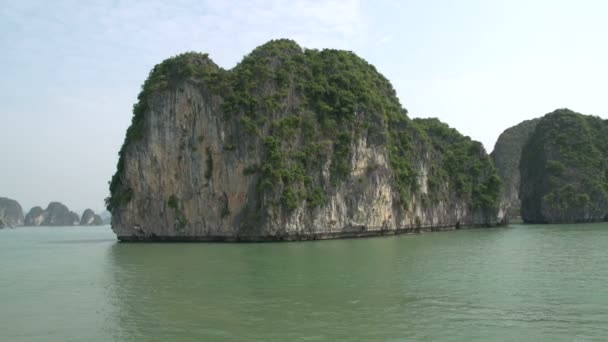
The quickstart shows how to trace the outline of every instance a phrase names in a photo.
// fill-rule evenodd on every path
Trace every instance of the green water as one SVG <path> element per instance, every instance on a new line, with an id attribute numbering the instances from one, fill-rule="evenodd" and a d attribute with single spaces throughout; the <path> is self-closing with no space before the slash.
<path id="1" fill-rule="evenodd" d="M 608 224 L 567 226 L 522 226 L 485 230 L 466 230 L 408 236 L 295 243 L 246 244 L 118 244 L 109 228 L 23 228 L 0 231 L 0 341 L 391 341 L 604 341 L 608 335 Z"/>

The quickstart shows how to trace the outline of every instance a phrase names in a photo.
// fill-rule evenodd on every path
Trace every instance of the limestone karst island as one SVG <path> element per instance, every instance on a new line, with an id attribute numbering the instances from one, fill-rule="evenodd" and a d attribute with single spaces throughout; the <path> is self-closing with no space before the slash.
<path id="1" fill-rule="evenodd" d="M 349 51 L 304 49 L 292 40 L 273 40 L 255 49 L 230 71 L 220 68 L 205 54 L 188 52 L 163 61 L 152 69 L 133 109 L 133 118 L 120 152 L 116 174 L 112 177 L 107 207 L 112 213 L 112 228 L 121 241 L 277 241 L 356 237 L 470 227 L 487 227 L 520 219 L 526 222 L 584 222 L 608 220 L 607 121 L 562 109 L 504 131 L 490 157 L 480 144 L 436 119 L 411 119 L 397 97 L 391 83 L 367 62 Z"/>
<path id="2" fill-rule="evenodd" d="M 81 216 L 71 210 L 66 206 L 59 202 L 50 202 L 45 210 L 38 206 L 33 207 L 24 217 L 22 206 L 16 200 L 0 197 L 0 228 L 14 228 L 22 226 L 30 227 L 47 226 L 63 227 L 66 226 L 100 226 L 110 222 L 104 222 L 103 218 L 91 209 L 84 210 Z"/>
<path id="3" fill-rule="evenodd" d="M 608 340 L 608 89 L 608 1 L 412 1 L 329 0 L 265 1 L 223 0 L 134 1 L 0 0 L 1 51 L 0 104 L 0 266 L 0 342 L 208 342 L 343 342 L 560 342 Z"/>

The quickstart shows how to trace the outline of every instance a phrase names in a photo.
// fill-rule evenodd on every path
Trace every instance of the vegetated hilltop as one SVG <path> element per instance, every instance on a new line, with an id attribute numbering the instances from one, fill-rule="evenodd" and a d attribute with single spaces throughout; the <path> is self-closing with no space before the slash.
<path id="1" fill-rule="evenodd" d="M 410 120 L 399 102 L 391 85 L 374 67 L 351 52 L 335 50 L 306 50 L 289 40 L 275 40 L 258 47 L 231 70 L 220 69 L 206 54 L 186 53 L 166 60 L 152 70 L 133 109 L 133 118 L 120 151 L 116 174 L 112 178 L 107 206 L 112 212 L 112 227 L 120 240 L 291 240 L 373 235 L 473 225 L 491 225 L 496 223 L 500 181 L 491 161 L 482 146 L 435 119 Z"/>
<path id="2" fill-rule="evenodd" d="M 501 213 L 500 215 L 504 217 L 506 222 L 521 220 L 521 202 L 519 198 L 520 180 L 520 171 L 519 171 L 522 149 L 537 125 L 539 119 L 533 119 L 524 121 L 517 125 L 509 128 L 500 135 L 491 154 L 493 160 L 497 170 L 502 180 L 501 196 L 500 207 Z"/>
<path id="3" fill-rule="evenodd" d="M 521 179 L 520 194 L 522 209 L 522 217 L 525 222 L 542 223 L 581 222 L 608 220 L 608 121 L 595 116 L 582 115 L 567 109 L 560 109 L 548 114 L 541 118 L 527 142 L 523 147 L 520 166 Z"/>

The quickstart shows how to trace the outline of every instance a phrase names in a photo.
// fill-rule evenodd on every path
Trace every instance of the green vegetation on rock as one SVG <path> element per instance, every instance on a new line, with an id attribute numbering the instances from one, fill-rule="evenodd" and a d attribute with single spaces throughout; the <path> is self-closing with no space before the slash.
<path id="1" fill-rule="evenodd" d="M 428 140 L 433 148 L 431 153 L 435 162 L 430 168 L 428 179 L 429 190 L 433 197 L 441 196 L 442 192 L 446 196 L 445 189 L 442 189 L 442 184 L 449 184 L 451 189 L 458 198 L 469 200 L 473 209 L 495 210 L 496 208 L 500 192 L 501 181 L 490 159 L 483 148 L 482 144 L 462 135 L 454 129 L 436 119 L 415 119 L 414 121 L 426 134 L 423 139 Z"/>
<path id="2" fill-rule="evenodd" d="M 257 207 L 248 209 L 253 217 L 261 217 L 260 213 L 283 211 L 288 212 L 300 207 L 312 210 L 327 203 L 328 198 L 344 187 L 350 187 L 354 148 L 362 142 L 386 151 L 398 204 L 407 211 L 411 199 L 420 194 L 420 176 L 416 171 L 423 160 L 428 160 L 430 171 L 428 182 L 431 189 L 431 201 L 463 200 L 472 209 L 491 209 L 497 206 L 499 179 L 482 146 L 436 120 L 411 120 L 400 103 L 390 82 L 371 65 L 351 52 L 329 49 L 320 51 L 303 49 L 293 41 L 284 39 L 271 41 L 255 49 L 231 70 L 224 70 L 216 66 L 206 54 L 188 53 L 168 59 L 155 67 L 144 84 L 133 111 L 133 121 L 119 154 L 118 170 L 110 183 L 110 196 L 106 201 L 109 211 L 128 203 L 135 194 L 124 181 L 126 151 L 137 146 L 146 136 L 145 117 L 154 94 L 166 91 L 178 91 L 185 82 L 195 83 L 212 102 L 220 104 L 218 114 L 228 127 L 237 127 L 217 153 L 229 154 L 235 158 L 244 151 L 260 151 L 255 165 L 245 165 L 243 173 L 254 178 L 256 183 Z M 204 177 L 210 179 L 214 162 L 208 146 Z"/>
<path id="3" fill-rule="evenodd" d="M 520 195 L 522 202 L 522 217 L 527 222 L 580 222 L 604 220 L 608 214 L 608 123 L 599 117 L 583 115 L 567 109 L 560 109 L 548 114 L 541 118 L 530 138 L 523 148 L 520 167 L 521 177 Z"/>
<path id="4" fill-rule="evenodd" d="M 386 123 L 397 125 L 409 122 L 397 99 L 390 83 L 369 64 L 351 52 L 335 50 L 304 50 L 291 40 L 275 40 L 257 48 L 231 71 L 224 71 L 211 62 L 206 54 L 188 53 L 171 58 L 156 66 L 144 84 L 133 111 L 133 121 L 119 155 L 118 170 L 110 184 L 111 195 L 106 201 L 108 209 L 129 201 L 133 195 L 129 189 L 121 185 L 121 174 L 124 167 L 124 151 L 131 143 L 143 137 L 144 117 L 150 95 L 176 85 L 185 79 L 191 79 L 210 86 L 224 97 L 224 114 L 229 119 L 238 119 L 246 132 L 262 134 L 261 140 L 265 148 L 265 156 L 260 168 L 259 190 L 276 190 L 281 194 L 278 201 L 290 209 L 304 200 L 311 200 L 311 205 L 322 203 L 320 189 L 313 186 L 312 178 L 318 176 L 329 153 L 333 152 L 331 171 L 336 184 L 348 176 L 350 169 L 351 146 L 355 139 L 374 134 L 385 135 Z M 405 194 L 416 179 L 403 148 L 407 143 L 407 134 L 396 131 L 391 136 L 395 146 L 391 148 L 391 160 L 396 168 L 397 180 Z M 212 159 L 208 156 L 206 178 L 211 176 Z"/>
<path id="5" fill-rule="evenodd" d="M 121 177 L 125 167 L 125 150 L 135 142 L 144 138 L 145 126 L 145 114 L 149 107 L 149 101 L 152 95 L 176 86 L 187 79 L 204 81 L 210 85 L 221 84 L 220 80 L 223 71 L 209 59 L 207 54 L 188 52 L 166 60 L 155 66 L 144 83 L 138 97 L 138 101 L 133 107 L 132 123 L 127 130 L 125 140 L 118 154 L 119 158 L 116 172 L 110 182 L 110 196 L 105 200 L 107 209 L 111 212 L 114 207 L 130 202 L 132 195 L 132 190 L 125 186 Z"/>
<path id="6" fill-rule="evenodd" d="M 334 186 L 349 176 L 352 145 L 356 139 L 386 131 L 385 118 L 377 115 L 382 113 L 390 117 L 397 117 L 403 112 L 388 81 L 377 72 L 374 67 L 350 52 L 334 50 L 303 50 L 294 41 L 280 40 L 270 42 L 256 49 L 231 71 L 229 95 L 224 106 L 225 114 L 234 117 L 240 117 L 247 131 L 260 133 L 265 152 L 259 171 L 259 190 L 272 199 L 268 203 L 281 204 L 287 209 L 295 209 L 303 200 L 313 207 L 324 203 L 330 184 L 322 188 L 317 187 L 323 166 L 331 155 L 330 170 Z"/>
<path id="7" fill-rule="evenodd" d="M 175 222 L 174 224 L 177 229 L 180 230 L 184 229 L 188 222 L 184 214 L 182 209 L 180 207 L 180 202 L 178 198 L 174 195 L 171 195 L 167 201 L 167 206 L 172 209 L 175 217 Z"/>

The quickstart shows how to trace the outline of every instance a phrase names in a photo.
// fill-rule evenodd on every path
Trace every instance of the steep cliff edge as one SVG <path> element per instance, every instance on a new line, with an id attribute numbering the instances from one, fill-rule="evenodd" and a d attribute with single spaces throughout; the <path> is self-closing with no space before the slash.
<path id="1" fill-rule="evenodd" d="M 112 214 L 112 228 L 120 240 L 225 240 L 229 241 L 292 240 L 374 235 L 442 228 L 495 225 L 500 181 L 483 147 L 436 120 L 410 120 L 400 104 L 390 83 L 369 64 L 350 52 L 334 50 L 305 50 L 290 40 L 276 40 L 257 48 L 232 70 L 223 70 L 213 63 L 206 54 L 186 53 L 164 61 L 153 69 L 138 98 L 132 121 L 120 152 L 117 170 L 110 183 L 110 197 L 105 201 Z"/>
<path id="2" fill-rule="evenodd" d="M 22 208 L 20 204 L 16 201 L 8 198 L 0 197 L 0 228 L 22 226 L 24 222 L 24 217 Z"/>
<path id="3" fill-rule="evenodd" d="M 583 115 L 567 109 L 559 109 L 542 117 L 522 150 L 520 169 L 521 176 L 520 195 L 522 207 L 522 217 L 525 222 L 542 223 L 586 222 L 608 220 L 608 121 L 594 116 Z"/>
<path id="4" fill-rule="evenodd" d="M 520 174 L 519 169 L 522 149 L 537 125 L 539 119 L 534 119 L 525 121 L 504 131 L 498 138 L 491 156 L 502 180 L 500 203 L 500 211 L 506 222 L 521 220 L 521 202 L 519 198 L 520 180 Z"/>

